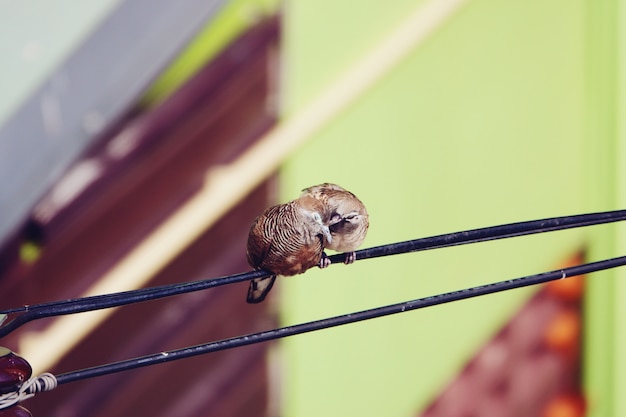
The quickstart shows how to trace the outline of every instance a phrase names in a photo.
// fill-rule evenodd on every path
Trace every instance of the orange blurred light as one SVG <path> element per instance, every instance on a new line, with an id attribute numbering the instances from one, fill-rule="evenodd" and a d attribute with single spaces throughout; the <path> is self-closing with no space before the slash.
<path id="1" fill-rule="evenodd" d="M 566 301 L 573 302 L 578 301 L 582 298 L 584 290 L 584 276 L 577 276 L 550 282 L 545 285 L 549 293 L 559 299 Z"/>
<path id="2" fill-rule="evenodd" d="M 557 396 L 551 400 L 544 409 L 540 417 L 583 417 L 585 413 L 585 408 L 584 399 L 579 395 L 570 394 L 568 395 L 561 395 Z"/>
<path id="3" fill-rule="evenodd" d="M 544 336 L 544 341 L 548 347 L 565 355 L 570 359 L 577 353 L 581 330 L 581 318 L 579 313 L 572 309 L 567 309 L 557 314 L 547 326 Z"/>

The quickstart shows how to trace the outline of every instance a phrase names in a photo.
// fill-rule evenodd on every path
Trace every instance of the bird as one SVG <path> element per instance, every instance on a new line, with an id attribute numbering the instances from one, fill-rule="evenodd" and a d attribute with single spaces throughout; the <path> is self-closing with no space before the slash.
<path id="1" fill-rule="evenodd" d="M 336 184 L 324 183 L 303 189 L 301 198 L 309 196 L 323 203 L 329 213 L 328 224 L 332 239 L 329 239 L 325 247 L 334 251 L 346 253 L 344 264 L 352 264 L 356 259 L 355 250 L 364 242 L 369 226 L 369 216 L 365 206 L 353 193 Z M 323 257 L 324 266 L 328 266 L 330 261 L 324 252 Z"/>
<path id="2" fill-rule="evenodd" d="M 278 275 L 290 276 L 302 273 L 314 266 L 327 266 L 322 262 L 323 248 L 333 240 L 328 225 L 329 220 L 326 208 L 321 201 L 311 196 L 302 196 L 287 203 L 275 205 L 267 209 L 252 222 L 248 237 L 246 255 L 249 265 L 256 270 L 267 270 L 272 276 L 250 280 L 247 298 L 248 303 L 261 303 L 270 291 Z"/>

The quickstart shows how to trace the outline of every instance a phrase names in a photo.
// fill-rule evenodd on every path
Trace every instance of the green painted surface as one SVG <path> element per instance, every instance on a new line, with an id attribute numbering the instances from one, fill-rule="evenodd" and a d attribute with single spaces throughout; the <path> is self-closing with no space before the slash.
<path id="1" fill-rule="evenodd" d="M 601 208 L 626 208 L 626 195 L 623 190 L 626 183 L 626 169 L 622 163 L 626 141 L 623 118 L 626 95 L 626 87 L 623 82 L 624 56 L 626 12 L 621 1 L 614 0 L 589 1 L 587 19 L 587 100 L 588 104 L 586 153 L 588 172 L 586 177 L 589 211 Z M 610 417 L 626 415 L 626 400 L 623 394 L 626 383 L 626 358 L 623 353 L 626 349 L 626 310 L 624 301 L 626 297 L 626 269 L 621 268 L 594 275 L 587 283 L 584 359 L 583 375 L 589 406 L 588 417 Z M 624 255 L 626 251 L 624 240 L 626 226 L 622 224 L 613 227 L 606 227 L 595 230 L 590 239 L 590 257 L 595 258 Z"/>
<path id="2" fill-rule="evenodd" d="M 616 148 L 614 154 L 616 170 L 616 202 L 618 207 L 626 207 L 626 164 L 624 164 L 624 155 L 626 155 L 626 124 L 624 118 L 626 111 L 626 85 L 624 75 L 626 71 L 626 9 L 624 1 L 614 1 L 613 5 L 615 12 L 615 43 L 614 48 L 616 60 L 614 69 L 616 76 L 615 83 L 616 97 L 615 106 L 612 110 L 616 120 L 616 133 L 615 138 Z M 614 396 L 616 400 L 616 408 L 615 415 L 626 415 L 626 398 L 623 394 L 626 389 L 626 334 L 626 268 L 622 268 L 616 271 L 616 281 L 615 314 L 616 322 L 614 329 L 616 339 L 615 354 L 616 373 L 617 377 L 614 383 Z M 626 224 L 621 223 L 617 229 L 616 251 L 618 255 L 626 255 Z"/>
<path id="3" fill-rule="evenodd" d="M 317 93 L 361 56 L 399 21 L 419 4 L 423 4 L 425 0 L 396 0 L 388 2 L 373 1 L 357 4 L 345 1 L 322 0 L 318 1 L 304 0 L 293 0 L 284 2 L 285 17 L 284 24 L 286 36 L 283 41 L 283 50 L 288 53 L 285 71 L 286 83 L 289 91 L 285 98 L 287 111 L 292 111 L 315 97 Z"/>
<path id="4" fill-rule="evenodd" d="M 371 226 L 365 247 L 459 230 L 584 211 L 584 86 L 584 3 L 558 0 L 528 2 L 477 0 L 470 3 L 356 103 L 313 137 L 284 167 L 281 178 L 282 200 L 296 197 L 302 187 L 325 181 L 337 182 L 356 193 L 370 210 Z M 281 343 L 283 357 L 282 406 L 284 416 L 354 415 L 365 416 L 414 416 L 455 375 L 466 360 L 516 311 L 534 289 L 524 289 L 290 338 Z M 351 266 L 336 265 L 327 270 L 309 270 L 305 275 L 279 280 L 283 324 L 297 323 L 543 271 L 552 267 L 586 243 L 587 229 L 363 261 Z M 286 9 L 286 115 L 294 114 L 365 52 L 414 6 L 401 0 L 369 4 L 358 10 L 334 4 L 322 9 L 318 2 L 293 0 Z"/>

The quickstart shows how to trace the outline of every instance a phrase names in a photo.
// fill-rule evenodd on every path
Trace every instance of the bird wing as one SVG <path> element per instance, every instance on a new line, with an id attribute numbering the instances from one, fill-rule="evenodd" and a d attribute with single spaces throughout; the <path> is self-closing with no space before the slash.
<path id="1" fill-rule="evenodd" d="M 254 230 L 249 234 L 248 238 L 246 254 L 249 265 L 255 269 L 259 268 L 266 258 L 272 245 L 272 235 L 264 233 L 260 230 Z M 258 217 L 252 226 L 252 229 L 261 229 Z"/>

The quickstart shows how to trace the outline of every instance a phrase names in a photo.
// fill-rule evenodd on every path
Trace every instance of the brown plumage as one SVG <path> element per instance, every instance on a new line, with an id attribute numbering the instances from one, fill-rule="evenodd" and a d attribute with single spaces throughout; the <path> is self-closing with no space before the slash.
<path id="1" fill-rule="evenodd" d="M 262 302 L 271 289 L 277 275 L 289 276 L 299 274 L 314 266 L 320 265 L 324 247 L 332 240 L 328 225 L 328 215 L 322 202 L 310 196 L 304 196 L 287 203 L 270 207 L 254 221 L 251 227 L 247 244 L 247 261 L 256 270 L 262 269 L 271 272 L 272 276 L 266 278 L 251 280 L 246 302 L 255 303 Z"/>
<path id="2" fill-rule="evenodd" d="M 366 236 L 369 225 L 369 218 L 368 213 L 364 205 L 354 194 L 335 184 L 325 183 L 304 189 L 301 198 L 308 196 L 312 197 L 322 202 L 329 213 L 329 219 L 328 223 L 332 238 L 324 247 L 340 252 L 346 252 L 345 264 L 349 264 L 354 262 L 356 258 L 355 251 L 363 242 Z M 325 267 L 330 263 L 324 255 Z"/>

